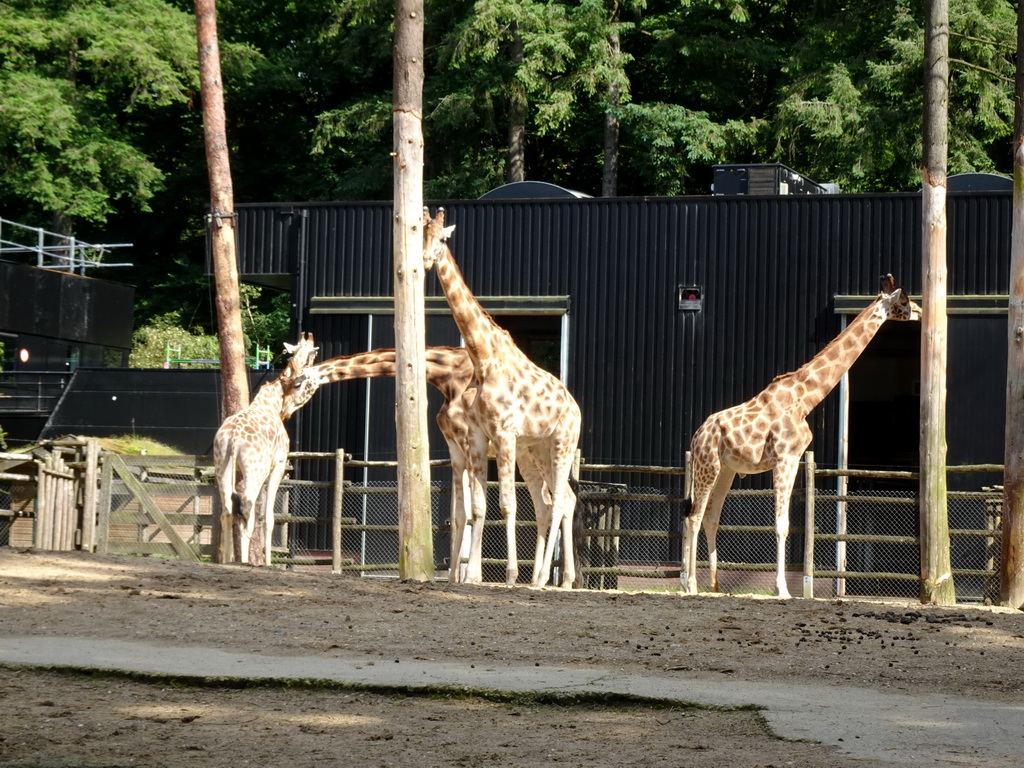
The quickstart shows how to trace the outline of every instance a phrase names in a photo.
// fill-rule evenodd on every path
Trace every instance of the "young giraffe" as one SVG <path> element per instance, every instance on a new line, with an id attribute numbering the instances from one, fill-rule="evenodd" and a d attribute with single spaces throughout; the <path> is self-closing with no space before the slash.
<path id="1" fill-rule="evenodd" d="M 451 535 L 450 542 L 449 583 L 459 582 L 463 535 L 468 521 L 471 532 L 469 560 L 462 580 L 467 583 L 482 583 L 482 555 L 483 519 L 471 515 L 465 506 L 467 461 L 463 449 L 469 434 L 463 397 L 473 380 L 474 370 L 468 351 L 460 347 L 428 347 L 426 351 L 426 382 L 439 390 L 445 400 L 435 419 L 448 445 L 452 466 Z M 395 376 L 396 354 L 394 349 L 379 349 L 373 351 L 332 358 L 306 370 L 302 376 L 313 376 L 328 383 L 364 378 Z M 543 481 L 533 462 L 523 462 L 520 468 L 535 504 L 545 503 Z"/>
<path id="2" fill-rule="evenodd" d="M 723 504 L 735 476 L 772 471 L 775 495 L 777 560 L 776 588 L 779 597 L 790 598 L 785 577 L 785 543 L 789 528 L 789 506 L 800 459 L 812 440 L 812 432 L 806 421 L 808 414 L 841 380 L 886 320 L 921 320 L 921 310 L 896 283 L 890 273 L 881 278 L 881 294 L 813 359 L 795 371 L 778 376 L 760 393 L 747 402 L 710 415 L 694 435 L 691 444 L 692 497 L 684 503 L 689 506 L 685 527 L 683 585 L 689 594 L 696 594 L 697 537 L 702 523 L 708 547 L 711 592 L 718 592 L 716 535 Z"/>
<path id="3" fill-rule="evenodd" d="M 227 535 L 234 527 L 231 523 L 233 512 L 242 517 L 241 536 L 236 548 L 235 560 L 243 563 L 270 564 L 276 493 L 286 468 L 290 440 L 284 424 L 292 414 L 308 402 L 323 381 L 319 377 L 307 376 L 299 380 L 299 374 L 312 363 L 318 350 L 311 334 L 302 336 L 296 345 L 285 344 L 285 349 L 292 357 L 279 377 L 263 385 L 247 408 L 225 419 L 215 436 L 214 445 L 214 464 L 221 505 L 221 536 Z M 262 503 L 264 523 L 263 552 L 249 553 L 257 518 L 257 503 L 264 488 Z"/>
<path id="4" fill-rule="evenodd" d="M 558 379 L 532 362 L 516 346 L 507 332 L 496 325 L 469 290 L 446 242 L 455 227 L 444 227 L 444 209 L 439 209 L 433 220 L 424 209 L 424 269 L 435 269 L 474 366 L 474 381 L 462 398 L 469 430 L 464 449 L 471 491 L 473 518 L 481 521 L 485 516 L 486 502 L 485 489 L 488 447 L 494 449 L 498 472 L 500 508 L 506 524 L 507 557 L 506 584 L 514 584 L 518 577 L 515 529 L 517 506 L 515 492 L 515 464 L 537 474 L 533 482 L 546 485 L 549 494 L 535 503 L 537 534 L 532 584 L 543 587 L 549 579 L 557 533 L 561 528 L 564 559 L 562 587 L 571 588 L 574 578 L 572 531 L 576 496 L 570 486 L 570 475 L 580 432 L 581 416 L 579 406 Z"/>

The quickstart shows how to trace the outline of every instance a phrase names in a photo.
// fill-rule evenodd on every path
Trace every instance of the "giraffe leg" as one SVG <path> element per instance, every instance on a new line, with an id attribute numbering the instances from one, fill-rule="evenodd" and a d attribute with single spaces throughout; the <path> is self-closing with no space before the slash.
<path id="1" fill-rule="evenodd" d="M 515 481 L 515 437 L 503 437 L 494 441 L 496 450 L 499 490 L 499 507 L 505 521 L 507 550 L 506 585 L 514 585 L 518 578 L 518 560 L 515 531 L 517 508 Z"/>
<path id="2" fill-rule="evenodd" d="M 468 497 L 466 490 L 467 473 L 464 466 L 452 458 L 451 500 L 450 516 L 451 522 L 449 568 L 448 583 L 458 583 L 460 579 L 463 539 L 467 520 L 467 516 L 465 504 Z M 454 456 L 452 448 L 449 453 Z"/>
<path id="3" fill-rule="evenodd" d="M 568 479 L 573 458 L 571 451 L 561 450 L 557 444 L 554 451 L 557 457 L 554 461 L 549 461 L 547 465 L 552 467 L 549 487 L 552 499 L 551 506 L 552 510 L 549 533 L 544 555 L 544 567 L 542 573 L 543 583 L 547 581 L 554 555 L 554 548 L 559 530 L 565 531 L 564 524 L 568 523 L 568 533 L 561 537 L 562 548 L 565 553 L 562 580 L 562 586 L 570 587 L 575 577 L 575 569 L 572 560 L 572 538 L 571 531 L 574 508 L 568 506 L 569 499 L 576 500 L 568 486 Z M 576 441 L 570 444 L 575 447 Z"/>
<path id="4" fill-rule="evenodd" d="M 254 494 L 250 483 L 244 483 L 244 488 L 238 492 L 240 504 L 240 514 L 242 523 L 240 527 L 240 539 L 236 559 L 243 564 L 248 564 L 250 560 L 250 545 L 255 527 L 257 514 L 256 509 L 260 487 L 258 485 Z"/>
<path id="5" fill-rule="evenodd" d="M 685 521 L 684 566 L 681 576 L 685 581 L 684 587 L 687 594 L 694 595 L 698 594 L 697 577 L 697 559 L 698 539 L 707 506 L 717 478 L 719 468 L 716 465 L 713 476 L 702 478 L 694 483 L 691 508 Z"/>
<path id="6" fill-rule="evenodd" d="M 722 510 L 736 473 L 736 472 L 724 466 L 720 472 L 714 486 L 705 513 L 703 521 L 703 528 L 707 544 L 709 564 L 709 591 L 716 593 L 720 591 L 717 576 L 718 557 L 717 552 L 717 532 Z"/>
<path id="7" fill-rule="evenodd" d="M 231 562 L 237 557 L 237 553 L 232 554 L 233 504 L 233 494 L 235 478 L 235 460 L 234 453 L 230 449 L 222 451 L 215 449 L 215 474 L 220 505 L 219 516 L 214 523 L 218 528 L 218 534 L 221 552 L 226 553 L 225 562 Z"/>
<path id="8" fill-rule="evenodd" d="M 534 561 L 531 582 L 534 586 L 540 586 L 544 555 L 552 511 L 550 497 L 546 490 L 544 477 L 539 468 L 539 461 L 534 448 L 519 449 L 517 463 L 532 500 L 534 509 L 537 533 L 535 546 Z"/>
<path id="9" fill-rule="evenodd" d="M 467 466 L 467 482 L 471 499 L 468 524 L 471 529 L 471 539 L 469 556 L 464 578 L 465 583 L 478 584 L 482 583 L 482 544 L 487 505 L 486 491 L 487 473 L 487 450 L 486 439 L 475 441 L 470 448 Z"/>
<path id="10" fill-rule="evenodd" d="M 776 517 L 776 548 L 777 552 L 776 587 L 777 593 L 780 598 L 790 598 L 786 577 L 786 541 L 789 531 L 789 512 L 791 496 L 799 466 L 799 458 L 795 456 L 780 457 L 773 471 L 773 480 L 775 495 Z"/>
<path id="11" fill-rule="evenodd" d="M 275 511 L 277 492 L 287 468 L 287 460 L 276 463 L 273 467 L 267 482 L 264 511 L 264 540 L 263 544 L 264 556 L 263 565 L 271 566 L 272 539 L 275 523 Z"/>
<path id="12" fill-rule="evenodd" d="M 566 589 L 571 589 L 576 579 L 576 562 L 575 557 L 573 531 L 577 501 L 577 496 L 567 482 L 563 495 L 563 504 L 566 512 L 562 515 L 561 534 L 561 540 L 563 544 L 563 570 L 561 586 Z"/>

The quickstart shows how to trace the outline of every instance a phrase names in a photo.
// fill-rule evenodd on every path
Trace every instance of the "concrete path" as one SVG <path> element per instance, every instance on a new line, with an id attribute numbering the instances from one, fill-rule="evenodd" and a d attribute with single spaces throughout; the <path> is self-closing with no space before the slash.
<path id="1" fill-rule="evenodd" d="M 946 765 L 1009 768 L 1024 765 L 1024 704 L 989 703 L 950 695 L 916 695 L 879 692 L 855 687 L 787 685 L 768 686 L 738 681 L 689 681 L 575 668 L 517 667 L 396 660 L 348 660 L 307 657 L 264 656 L 200 648 L 153 646 L 135 642 L 47 637 L 0 637 L 0 664 L 127 671 L 131 673 L 267 680 L 318 680 L 401 691 L 431 686 L 484 691 L 617 694 L 727 707 L 756 705 L 778 736 L 833 745 L 852 757 L 889 761 L 901 766 Z"/>

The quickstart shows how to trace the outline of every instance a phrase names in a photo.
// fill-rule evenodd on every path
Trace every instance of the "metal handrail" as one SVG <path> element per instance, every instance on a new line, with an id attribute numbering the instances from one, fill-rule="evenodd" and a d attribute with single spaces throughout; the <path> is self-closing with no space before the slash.
<path id="1" fill-rule="evenodd" d="M 131 247 L 132 243 L 100 244 L 92 244 L 65 234 L 58 233 L 0 218 L 0 255 L 11 254 L 36 254 L 36 266 L 59 270 L 69 270 L 84 275 L 87 268 L 124 266 L 133 266 L 133 263 L 103 263 L 102 259 L 107 249 L 126 247 Z M 28 232 L 35 240 L 34 245 L 2 237 L 4 226 Z M 47 238 L 56 241 L 55 245 L 46 243 Z"/>

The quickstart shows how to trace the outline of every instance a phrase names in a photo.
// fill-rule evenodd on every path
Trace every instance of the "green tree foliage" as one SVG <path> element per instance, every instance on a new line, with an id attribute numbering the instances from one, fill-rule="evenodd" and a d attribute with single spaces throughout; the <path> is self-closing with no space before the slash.
<path id="1" fill-rule="evenodd" d="M 216 335 L 210 334 L 204 327 L 193 322 L 180 311 L 174 311 L 152 317 L 134 331 L 132 348 L 129 358 L 129 367 L 149 368 L 162 367 L 168 357 L 191 360 L 216 360 L 219 355 L 219 343 Z M 262 299 L 263 288 L 243 284 L 241 291 L 244 336 L 247 353 L 254 358 L 257 349 L 271 349 L 271 357 L 276 357 L 288 339 L 291 318 L 288 297 L 284 294 L 274 294 L 268 302 Z M 189 367 L 216 367 L 216 364 L 188 363 Z M 261 311 L 260 304 L 270 309 Z"/>
<path id="2" fill-rule="evenodd" d="M 839 182 L 844 191 L 883 191 L 908 189 L 920 186 L 923 42 L 923 6 L 896 4 L 875 0 L 859 0 L 853 3 L 815 3 L 798 24 L 803 34 L 795 49 L 764 137 L 773 143 L 768 154 L 821 179 Z M 1002 0 L 950 0 L 950 40 L 951 74 L 949 116 L 949 173 L 1009 171 L 1013 112 L 1013 55 L 1015 48 L 1015 8 Z"/>
<path id="3" fill-rule="evenodd" d="M 116 200 L 123 199 L 144 211 L 166 174 L 139 145 L 137 132 L 153 114 L 166 115 L 169 107 L 189 101 L 196 87 L 195 44 L 189 17 L 158 0 L 112 0 L 88 2 L 22 0 L 0 5 L 0 165 L 3 169 L 2 199 L 43 218 L 104 222 L 113 211 Z"/>
<path id="4" fill-rule="evenodd" d="M 716 163 L 783 162 L 819 181 L 836 181 L 844 191 L 904 191 L 919 186 L 923 34 L 920 4 L 865 0 L 428 0 L 426 11 L 426 197 L 434 199 L 474 198 L 506 180 L 513 96 L 522 97 L 526 175 L 597 195 L 601 188 L 606 116 L 618 117 L 618 195 L 707 194 Z M 183 328 L 213 329 L 203 221 L 209 193 L 203 149 L 191 0 L 18 0 L 0 5 L 0 207 L 5 217 L 50 228 L 56 218 L 91 242 L 132 242 L 133 269 L 104 274 L 137 285 L 138 325 L 172 314 Z M 387 199 L 391 196 L 391 46 L 394 6 L 384 0 L 217 0 L 235 198 L 239 202 Z M 1016 6 L 1007 0 L 950 0 L 952 66 L 949 170 L 1009 172 Z M 252 299 L 253 320 L 279 312 L 281 297 L 266 291 Z"/>
<path id="5" fill-rule="evenodd" d="M 148 323 L 136 329 L 133 335 L 133 345 L 129 358 L 129 367 L 138 368 L 162 368 L 168 357 L 180 359 L 199 360 L 216 360 L 219 355 L 219 344 L 216 336 L 204 333 L 200 330 L 182 327 L 180 314 L 172 313 L 151 318 Z M 188 367 L 217 367 L 212 364 L 196 364 Z"/>

